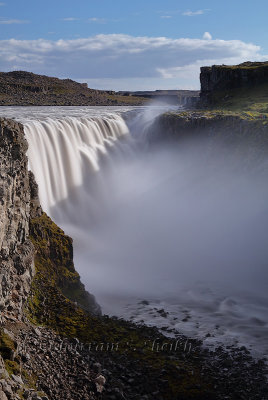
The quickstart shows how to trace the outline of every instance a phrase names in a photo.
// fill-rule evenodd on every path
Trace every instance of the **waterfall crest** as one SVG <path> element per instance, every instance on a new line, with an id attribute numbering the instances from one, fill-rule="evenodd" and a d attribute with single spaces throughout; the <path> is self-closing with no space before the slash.
<path id="1" fill-rule="evenodd" d="M 118 139 L 129 136 L 129 131 L 125 122 L 121 116 L 116 114 L 107 114 L 100 117 L 95 116 L 90 118 L 83 117 L 79 118 L 69 117 L 62 119 L 55 119 L 31 120 L 24 124 L 25 133 L 29 146 L 28 154 L 29 160 L 29 166 L 36 178 L 39 186 L 39 196 L 43 209 L 47 212 L 59 202 L 65 199 L 70 195 L 74 188 L 82 185 L 84 175 L 98 171 L 100 159 L 104 155 L 108 155 L 109 150 Z"/>

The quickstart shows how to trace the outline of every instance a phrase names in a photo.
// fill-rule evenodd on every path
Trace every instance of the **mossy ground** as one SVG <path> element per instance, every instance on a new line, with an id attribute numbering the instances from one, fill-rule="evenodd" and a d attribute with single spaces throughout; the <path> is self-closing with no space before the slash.
<path id="1" fill-rule="evenodd" d="M 114 104 L 120 104 L 128 106 L 147 105 L 146 104 L 148 101 L 148 99 L 134 96 L 113 95 L 112 95 L 107 95 L 107 99 L 114 102 Z"/>
<path id="2" fill-rule="evenodd" d="M 16 349 L 16 345 L 14 341 L 10 338 L 8 334 L 4 332 L 3 328 L 1 331 L 0 329 L 0 353 L 4 360 L 9 359 L 11 359 Z"/>
<path id="3" fill-rule="evenodd" d="M 21 359 L 19 355 L 16 355 L 17 343 L 2 329 L 0 329 L 0 354 L 4 360 L 5 368 L 9 375 L 17 375 L 22 376 L 24 383 L 25 381 L 25 386 L 21 388 L 21 394 L 28 388 L 36 388 L 36 377 L 34 374 L 30 375 L 27 371 L 22 368 L 21 363 Z"/>
<path id="4" fill-rule="evenodd" d="M 235 70 L 254 70 L 259 68 L 263 68 L 263 67 L 268 65 L 268 62 L 252 62 L 248 61 L 250 62 L 245 62 L 241 64 L 235 65 L 226 65 L 224 64 L 215 66 L 219 69 L 225 69 L 230 70 L 228 69 Z"/>

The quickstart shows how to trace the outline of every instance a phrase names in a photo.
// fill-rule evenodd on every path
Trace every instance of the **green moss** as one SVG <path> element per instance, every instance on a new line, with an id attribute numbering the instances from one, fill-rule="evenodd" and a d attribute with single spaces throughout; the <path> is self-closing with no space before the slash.
<path id="1" fill-rule="evenodd" d="M 20 357 L 14 357 L 14 353 L 17 347 L 15 342 L 11 338 L 9 335 L 2 330 L 0 330 L 0 353 L 4 360 L 6 370 L 11 377 L 12 374 L 17 375 L 21 375 L 27 387 L 36 389 L 36 385 L 37 377 L 34 375 L 30 375 L 25 369 L 21 368 L 20 361 Z M 22 387 L 19 394 L 20 395 L 25 391 Z"/>
<path id="2" fill-rule="evenodd" d="M 186 122 L 197 120 L 210 121 L 216 120 L 214 121 L 224 120 L 229 121 L 233 120 L 242 121 L 244 120 L 249 121 L 254 121 L 258 123 L 263 120 L 259 113 L 255 113 L 250 111 L 244 111 L 223 109 L 215 107 L 216 108 L 208 108 L 200 110 L 189 111 L 177 112 L 170 112 L 163 114 L 169 118 L 176 118 Z"/>
<path id="3" fill-rule="evenodd" d="M 10 375 L 14 374 L 15 375 L 20 375 L 20 366 L 16 361 L 6 360 L 5 361 L 5 367 L 7 371 L 9 374 Z"/>
<path id="4" fill-rule="evenodd" d="M 21 372 L 22 377 L 25 384 L 25 388 L 33 388 L 35 391 L 37 388 L 37 377 L 34 373 L 30 374 L 26 370 L 22 369 Z"/>
<path id="5" fill-rule="evenodd" d="M 146 98 L 139 97 L 133 96 L 114 95 L 107 95 L 107 99 L 108 99 L 113 102 L 115 102 L 119 104 L 132 105 L 141 105 L 146 104 L 149 100 Z"/>
<path id="6" fill-rule="evenodd" d="M 244 62 L 244 63 L 236 65 L 217 65 L 216 68 L 218 69 L 222 69 L 243 70 L 247 70 L 251 69 L 253 70 L 261 68 L 266 67 L 268 66 L 268 62 Z"/>
<path id="7" fill-rule="evenodd" d="M 30 388 L 36 390 L 37 375 L 33 374 L 29 374 L 25 369 L 23 369 L 17 361 L 7 360 L 5 360 L 5 368 L 10 376 L 13 375 L 22 376 L 24 384 L 17 393 L 21 398 L 23 398 L 23 394 L 25 390 Z M 42 395 L 44 394 L 42 391 Z"/>
<path id="8" fill-rule="evenodd" d="M 37 250 L 35 262 L 37 275 L 34 281 L 34 286 L 36 281 L 45 283 L 45 279 L 49 278 L 48 286 L 56 288 L 62 294 L 69 299 L 76 302 L 83 308 L 87 310 L 91 310 L 93 303 L 92 299 L 85 289 L 83 284 L 81 283 L 79 274 L 75 270 L 73 262 L 73 256 L 72 239 L 66 235 L 44 212 L 40 218 L 31 219 L 31 239 Z M 38 290 L 36 290 L 33 301 L 37 307 L 43 292 L 37 297 Z"/>
<path id="9" fill-rule="evenodd" d="M 14 352 L 16 348 L 16 345 L 14 341 L 2 330 L 0 330 L 0 353 L 4 360 L 7 359 L 11 359 Z"/>

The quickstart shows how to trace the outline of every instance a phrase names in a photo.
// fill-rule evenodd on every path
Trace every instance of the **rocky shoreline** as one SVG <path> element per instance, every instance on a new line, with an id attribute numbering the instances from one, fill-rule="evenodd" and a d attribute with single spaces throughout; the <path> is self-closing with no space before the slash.
<path id="1" fill-rule="evenodd" d="M 213 352 L 202 347 L 200 342 L 181 336 L 172 342 L 165 338 L 155 329 L 132 325 L 128 325 L 147 339 L 142 348 L 136 350 L 138 355 L 133 358 L 132 352 L 127 348 L 120 349 L 120 342 L 112 348 L 103 343 L 96 343 L 86 344 L 75 338 L 71 339 L 60 335 L 56 335 L 53 331 L 43 327 L 35 327 L 29 324 L 13 324 L 7 324 L 9 335 L 14 341 L 16 349 L 14 356 L 15 361 L 20 359 L 20 367 L 21 375 L 14 371 L 4 385 L 3 378 L 0 382 L 3 390 L 8 398 L 17 399 L 16 394 L 24 388 L 22 392 L 25 399 L 94 399 L 133 399 L 137 398 L 146 400 L 187 399 L 265 399 L 267 395 L 267 384 L 264 374 L 268 372 L 263 360 L 256 361 L 252 359 L 246 348 L 233 348 L 227 351 L 220 347 Z M 146 364 L 141 359 L 145 352 L 154 353 L 155 359 L 163 357 L 167 360 L 161 368 Z M 33 376 L 35 389 L 27 389 L 25 384 L 26 376 Z M 174 392 L 170 393 L 169 382 L 170 378 L 178 386 Z M 116 320 L 117 324 L 127 325 L 125 321 Z"/>

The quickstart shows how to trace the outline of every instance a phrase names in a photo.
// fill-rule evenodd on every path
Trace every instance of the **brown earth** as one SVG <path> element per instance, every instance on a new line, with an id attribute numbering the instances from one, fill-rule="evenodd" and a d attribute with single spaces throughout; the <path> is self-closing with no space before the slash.
<path id="1" fill-rule="evenodd" d="M 14 71 L 12 72 L 0 72 L 0 106 L 83 106 L 112 105 L 141 105 L 147 100 L 141 97 L 129 96 L 129 97 L 118 95 L 111 91 L 106 91 L 96 90 L 88 88 L 86 83 L 79 83 L 69 79 L 60 79 L 43 75 L 38 75 L 30 72 L 20 71 Z"/>

